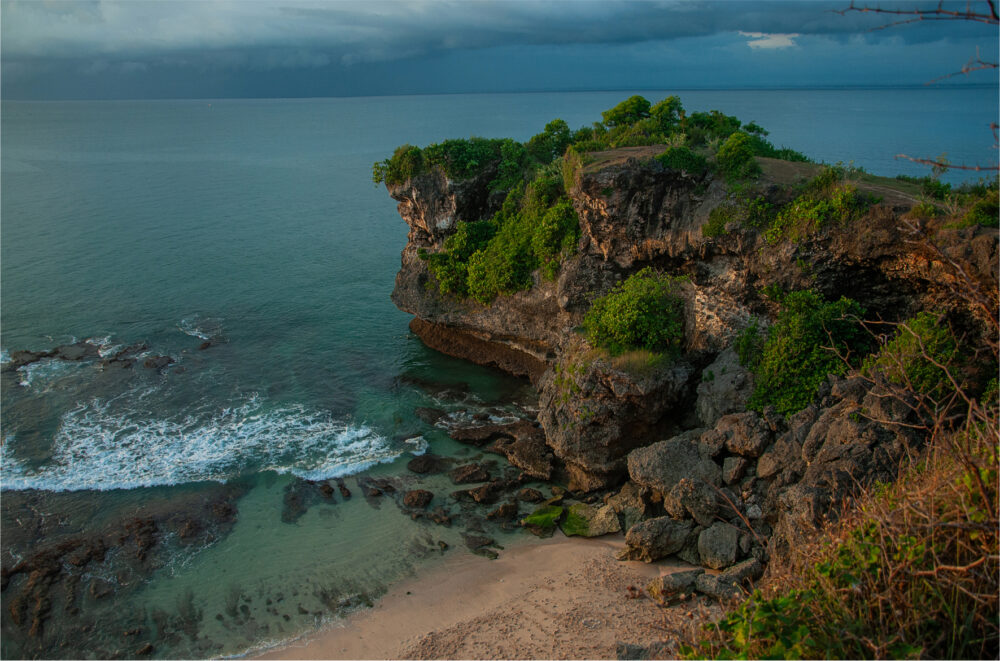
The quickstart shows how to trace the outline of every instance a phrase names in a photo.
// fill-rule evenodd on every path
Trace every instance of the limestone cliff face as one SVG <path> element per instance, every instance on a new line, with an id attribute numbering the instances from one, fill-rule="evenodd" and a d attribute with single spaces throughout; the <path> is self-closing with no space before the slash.
<path id="1" fill-rule="evenodd" d="M 748 375 L 724 388 L 703 387 L 703 369 L 727 349 L 753 316 L 765 320 L 777 311 L 759 292 L 770 285 L 787 290 L 814 288 L 829 298 L 848 295 L 882 318 L 903 318 L 934 303 L 953 274 L 946 261 L 954 255 L 970 263 L 985 286 L 996 289 L 997 230 L 982 227 L 940 233 L 944 254 L 930 254 L 915 247 L 900 216 L 917 201 L 897 191 L 870 186 L 866 191 L 884 198 L 859 224 L 821 228 L 796 242 L 782 241 L 770 245 L 756 229 L 733 226 L 720 238 L 705 238 L 701 229 L 713 209 L 726 201 L 726 185 L 710 175 L 698 176 L 666 168 L 648 157 L 663 149 L 639 147 L 595 154 L 593 162 L 580 170 L 569 193 L 580 220 L 581 236 L 576 255 L 563 263 L 555 282 L 536 277 L 532 289 L 498 298 L 489 306 L 440 294 L 418 250 L 438 251 L 458 220 L 474 221 L 492 217 L 503 197 L 488 190 L 493 171 L 465 181 L 450 180 L 436 170 L 389 189 L 410 229 L 392 299 L 398 307 L 416 316 L 411 328 L 433 349 L 531 378 L 540 391 L 539 417 L 548 444 L 572 489 L 583 491 L 612 486 L 626 477 L 628 452 L 698 425 L 711 426 L 719 411 L 733 412 L 740 404 L 719 399 L 748 391 Z M 577 330 L 593 299 L 645 265 L 688 278 L 683 290 L 686 324 L 683 354 L 675 362 L 650 369 L 620 367 L 591 349 Z M 818 166 L 760 159 L 764 172 L 758 184 L 758 193 L 776 204 L 789 201 L 793 185 L 817 174 Z"/>

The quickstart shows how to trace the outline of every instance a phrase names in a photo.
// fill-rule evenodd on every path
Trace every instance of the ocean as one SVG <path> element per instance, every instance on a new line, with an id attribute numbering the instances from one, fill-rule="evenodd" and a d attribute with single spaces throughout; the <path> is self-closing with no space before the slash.
<path id="1" fill-rule="evenodd" d="M 68 588 L 65 569 L 38 632 L 13 619 L 9 605 L 26 572 L 5 581 L 0 657 L 31 655 L 74 657 L 128 655 L 148 644 L 153 658 L 236 655 L 294 638 L 372 601 L 392 582 L 465 550 L 460 527 L 433 526 L 378 498 L 363 498 L 364 480 L 381 479 L 433 491 L 442 502 L 453 487 L 444 475 L 417 477 L 405 469 L 407 460 L 428 451 L 461 461 L 481 458 L 414 413 L 418 407 L 500 418 L 530 407 L 531 389 L 525 382 L 434 353 L 407 332 L 408 317 L 388 300 L 407 230 L 384 188 L 372 185 L 371 166 L 405 142 L 417 145 L 468 136 L 528 138 L 557 116 L 574 128 L 589 124 L 632 91 L 272 100 L 3 102 L 0 116 L 0 348 L 5 362 L 15 352 L 86 342 L 105 359 L 136 343 L 134 367 L 97 369 L 98 360 L 42 360 L 3 376 L 0 475 L 4 568 L 30 558 L 32 551 L 68 540 L 126 539 L 101 561 L 107 575 L 82 572 Z M 989 126 L 998 114 L 995 88 L 639 92 L 653 101 L 675 92 L 688 110 L 718 109 L 768 128 L 771 141 L 827 163 L 850 162 L 878 175 L 927 174 L 930 168 L 895 158 L 898 153 L 982 165 L 997 161 Z M 342 477 L 353 496 L 315 497 L 303 484 Z M 530 543 L 526 534 L 486 526 L 503 544 Z M 142 367 L 145 358 L 168 355 L 173 362 L 159 369 Z M 141 530 L 145 520 L 158 529 L 155 545 Z M 952 170 L 943 179 L 956 182 L 978 176 Z"/>

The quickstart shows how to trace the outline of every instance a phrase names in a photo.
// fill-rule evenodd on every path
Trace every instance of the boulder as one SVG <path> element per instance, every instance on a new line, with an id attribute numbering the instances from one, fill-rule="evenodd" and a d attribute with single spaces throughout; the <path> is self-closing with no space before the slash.
<path id="1" fill-rule="evenodd" d="M 761 562 L 755 558 L 749 558 L 723 571 L 719 576 L 720 580 L 726 581 L 737 586 L 746 586 L 751 582 L 759 579 L 763 574 L 764 568 Z"/>
<path id="2" fill-rule="evenodd" d="M 683 548 L 688 535 L 694 526 L 694 522 L 686 521 L 680 522 L 667 517 L 659 517 L 644 521 L 632 527 L 626 534 L 626 548 L 617 556 L 623 560 L 641 560 L 645 562 L 653 562 L 677 552 Z"/>
<path id="3" fill-rule="evenodd" d="M 648 370 L 630 372 L 616 367 L 604 359 L 594 359 L 586 347 L 573 345 L 554 368 L 547 371 L 540 382 L 539 417 L 547 442 L 556 456 L 563 461 L 570 478 L 569 486 L 572 491 L 582 492 L 611 487 L 620 482 L 627 472 L 626 457 L 631 450 L 663 436 L 673 418 L 667 414 L 678 409 L 689 391 L 687 385 L 694 368 L 682 359 Z"/>
<path id="4" fill-rule="evenodd" d="M 718 420 L 715 429 L 726 436 L 726 449 L 730 452 L 741 456 L 754 458 L 759 457 L 772 441 L 773 434 L 767 422 L 757 413 L 753 411 L 747 411 L 742 413 L 732 414 L 724 416 Z"/>
<path id="5" fill-rule="evenodd" d="M 607 497 L 605 503 L 613 509 L 620 519 L 622 529 L 627 530 L 643 520 L 651 511 L 642 492 L 642 488 L 629 480 L 621 488 L 618 493 Z"/>
<path id="6" fill-rule="evenodd" d="M 650 582 L 646 588 L 648 594 L 656 600 L 665 604 L 683 595 L 693 592 L 695 583 L 698 577 L 704 573 L 704 569 L 693 569 L 673 572 L 659 577 Z"/>
<path id="7" fill-rule="evenodd" d="M 728 348 L 720 353 L 713 362 L 702 373 L 702 379 L 697 389 L 696 411 L 702 424 L 707 427 L 712 427 L 721 416 L 745 410 L 747 401 L 753 389 L 753 378 L 749 370 L 742 366 L 734 349 Z"/>
<path id="8" fill-rule="evenodd" d="M 743 457 L 737 456 L 725 457 L 723 464 L 722 473 L 723 480 L 727 485 L 731 485 L 740 481 L 745 473 L 747 468 L 750 464 L 749 460 Z"/>
<path id="9" fill-rule="evenodd" d="M 628 471 L 633 482 L 665 495 L 682 479 L 698 479 L 717 486 L 721 484 L 721 469 L 713 460 L 701 458 L 698 439 L 703 430 L 693 430 L 671 438 L 631 452 L 628 456 Z"/>
<path id="10" fill-rule="evenodd" d="M 738 598 L 744 594 L 741 589 L 730 582 L 722 579 L 717 575 L 713 575 L 705 573 L 698 576 L 695 582 L 695 588 L 700 592 L 721 601 L 727 601 Z"/>
<path id="11" fill-rule="evenodd" d="M 739 529 L 727 523 L 719 521 L 702 531 L 698 539 L 698 551 L 703 565 L 714 569 L 720 569 L 731 565 L 736 561 L 740 533 Z"/>
<path id="12" fill-rule="evenodd" d="M 718 508 L 716 491 L 712 486 L 702 480 L 683 478 L 664 496 L 664 509 L 675 519 L 685 518 L 687 514 L 701 525 L 710 527 L 715 519 Z"/>
<path id="13" fill-rule="evenodd" d="M 575 503 L 567 508 L 565 517 L 560 526 L 563 533 L 568 536 L 596 537 L 621 531 L 620 523 L 614 509 L 608 505 L 598 508 L 585 503 Z"/>
<path id="14" fill-rule="evenodd" d="M 510 464 L 520 469 L 530 477 L 542 480 L 549 480 L 552 475 L 554 458 L 551 449 L 547 446 L 544 432 L 538 425 L 527 421 L 523 421 L 506 426 L 510 436 L 502 435 L 485 448 L 489 452 L 504 456 Z"/>

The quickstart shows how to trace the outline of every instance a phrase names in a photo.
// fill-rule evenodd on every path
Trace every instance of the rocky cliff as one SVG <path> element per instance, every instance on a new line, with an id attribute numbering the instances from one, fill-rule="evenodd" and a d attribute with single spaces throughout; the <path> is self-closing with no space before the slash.
<path id="1" fill-rule="evenodd" d="M 624 488 L 605 505 L 622 516 L 621 501 L 655 516 L 628 537 L 631 557 L 651 559 L 674 553 L 717 569 L 779 551 L 863 483 L 892 477 L 902 457 L 920 440 L 902 424 L 908 414 L 871 395 L 863 381 L 831 378 L 810 406 L 787 419 L 773 411 L 745 411 L 754 376 L 740 365 L 732 348 L 735 337 L 755 319 L 766 325 L 778 308 L 762 291 L 811 289 L 832 300 L 847 294 L 875 317 L 897 321 L 941 302 L 956 276 L 951 260 L 962 260 L 967 275 L 996 290 L 997 230 L 980 226 L 945 231 L 931 221 L 907 220 L 918 200 L 912 193 L 877 180 L 855 182 L 858 192 L 879 199 L 849 225 L 816 223 L 789 240 L 746 222 L 725 222 L 712 233 L 703 230 L 734 197 L 724 178 L 673 169 L 652 158 L 666 147 L 653 145 L 593 153 L 575 173 L 567 193 L 579 218 L 580 236 L 575 255 L 564 261 L 554 281 L 535 274 L 532 288 L 496 299 L 489 305 L 440 293 L 420 251 L 438 252 L 458 221 L 487 220 L 499 209 L 504 197 L 488 190 L 496 172 L 454 181 L 436 168 L 388 188 L 410 230 L 392 298 L 399 308 L 415 316 L 410 328 L 433 349 L 530 378 L 539 391 L 539 433 L 520 443 L 522 455 L 543 456 L 573 493 Z M 593 299 L 645 266 L 687 277 L 681 288 L 685 310 L 684 346 L 676 359 L 647 365 L 612 358 L 591 346 L 579 329 Z M 762 172 L 749 193 L 767 205 L 786 206 L 822 167 L 758 157 Z M 928 251 L 915 237 L 930 226 L 942 252 Z"/>

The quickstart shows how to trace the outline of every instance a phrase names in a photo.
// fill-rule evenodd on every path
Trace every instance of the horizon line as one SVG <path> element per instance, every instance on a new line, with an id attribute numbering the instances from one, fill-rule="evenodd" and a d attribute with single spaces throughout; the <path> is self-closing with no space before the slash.
<path id="1" fill-rule="evenodd" d="M 119 101 L 180 101 L 241 100 L 305 100 L 429 96 L 466 96 L 520 94 L 551 94 L 637 92 L 700 92 L 723 91 L 739 92 L 744 91 L 838 91 L 861 90 L 915 90 L 919 89 L 936 90 L 999 88 L 995 83 L 956 83 L 934 84 L 918 84 L 888 85 L 821 85 L 799 86 L 741 86 L 719 87 L 641 87 L 522 90 L 388 93 L 380 94 L 330 95 L 278 96 L 221 96 L 161 97 L 115 97 L 97 98 L 77 97 L 55 98 L 0 98 L 0 103 L 9 102 L 96 102 Z"/>

